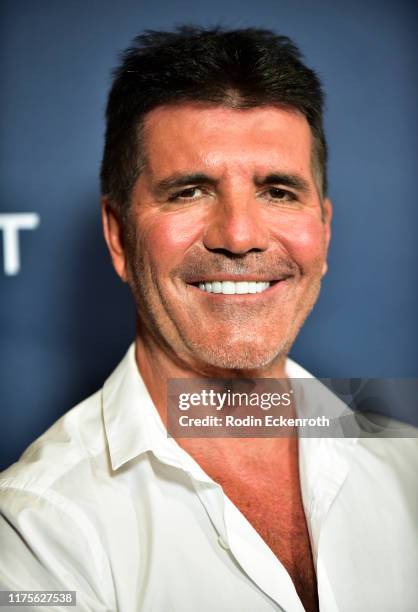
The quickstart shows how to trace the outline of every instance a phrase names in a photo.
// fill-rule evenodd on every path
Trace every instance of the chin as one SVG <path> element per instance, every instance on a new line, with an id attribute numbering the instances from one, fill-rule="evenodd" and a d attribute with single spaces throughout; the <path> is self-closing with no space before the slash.
<path id="1" fill-rule="evenodd" d="M 226 341 L 223 345 L 209 346 L 193 346 L 193 352 L 206 367 L 234 371 L 247 371 L 265 369 L 281 358 L 285 356 L 290 348 L 287 343 L 283 341 L 272 346 L 261 346 L 257 343 L 251 342 L 229 343 Z"/>

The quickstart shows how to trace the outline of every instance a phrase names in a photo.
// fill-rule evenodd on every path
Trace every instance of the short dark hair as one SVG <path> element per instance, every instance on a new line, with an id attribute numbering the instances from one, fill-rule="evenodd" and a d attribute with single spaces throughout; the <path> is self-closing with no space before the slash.
<path id="1" fill-rule="evenodd" d="M 110 198 L 123 214 L 128 210 L 133 186 L 145 161 L 141 143 L 141 130 L 145 114 L 159 106 L 185 102 L 210 103 L 241 109 L 267 105 L 296 109 L 306 117 L 313 135 L 312 161 L 320 197 L 325 196 L 327 189 L 326 165 L 327 149 L 323 126 L 323 93 L 320 81 L 314 71 L 304 65 L 297 47 L 289 38 L 264 29 L 252 29 L 226 30 L 219 27 L 209 29 L 181 25 L 172 32 L 148 31 L 134 38 L 133 45 L 122 54 L 120 64 L 114 72 L 114 79 L 109 95 L 106 112 L 106 132 L 104 153 L 101 170 L 101 192 Z"/>

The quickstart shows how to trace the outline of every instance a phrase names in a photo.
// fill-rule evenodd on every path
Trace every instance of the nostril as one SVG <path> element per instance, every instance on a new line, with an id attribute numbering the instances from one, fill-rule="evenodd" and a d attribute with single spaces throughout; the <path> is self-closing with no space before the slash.
<path id="1" fill-rule="evenodd" d="M 257 248 L 252 248 L 244 252 L 234 252 L 229 250 L 225 248 L 209 248 L 208 250 L 212 253 L 216 253 L 233 260 L 242 259 L 246 257 L 248 253 L 257 252 L 263 252 L 263 249 Z"/>

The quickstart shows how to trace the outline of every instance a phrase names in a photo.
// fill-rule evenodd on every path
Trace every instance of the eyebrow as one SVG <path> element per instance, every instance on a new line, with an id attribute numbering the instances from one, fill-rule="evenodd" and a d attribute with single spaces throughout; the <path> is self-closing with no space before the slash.
<path id="1" fill-rule="evenodd" d="M 191 173 L 189 174 L 175 173 L 157 182 L 152 190 L 158 195 L 163 195 L 171 190 L 195 184 L 214 186 L 218 185 L 219 180 L 204 173 Z M 309 183 L 304 178 L 299 175 L 280 172 L 274 172 L 264 176 L 254 176 L 254 184 L 259 187 L 270 185 L 275 185 L 279 184 L 296 190 L 302 193 L 309 193 L 311 190 Z"/>
<path id="2" fill-rule="evenodd" d="M 163 195 L 168 191 L 194 184 L 216 186 L 219 182 L 218 180 L 203 173 L 195 173 L 187 174 L 175 173 L 161 180 L 156 183 L 153 189 L 158 195 Z"/>
<path id="3" fill-rule="evenodd" d="M 259 187 L 263 186 L 280 184 L 296 190 L 302 193 L 310 193 L 311 188 L 307 180 L 301 176 L 296 174 L 291 174 L 279 172 L 274 172 L 262 177 L 254 176 L 254 183 Z"/>

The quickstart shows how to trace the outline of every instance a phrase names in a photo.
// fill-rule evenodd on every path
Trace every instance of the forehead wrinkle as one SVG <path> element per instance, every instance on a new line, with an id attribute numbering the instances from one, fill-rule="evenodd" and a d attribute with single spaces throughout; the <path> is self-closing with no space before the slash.
<path id="1" fill-rule="evenodd" d="M 309 180 L 305 177 L 303 172 L 286 163 L 272 162 L 271 155 L 267 155 L 268 159 L 267 163 L 260 162 L 259 155 L 255 156 L 253 151 L 249 151 L 248 160 L 243 158 L 242 152 L 239 152 L 238 159 L 233 159 L 233 155 L 227 155 L 226 159 L 223 159 L 224 155 L 216 153 L 212 155 L 207 153 L 202 158 L 202 165 L 197 166 L 198 170 L 212 177 L 218 182 L 233 182 L 236 180 L 248 179 L 254 185 L 259 186 L 265 182 L 280 182 L 268 180 L 275 176 L 284 178 L 284 182 L 290 183 L 294 181 L 294 187 L 305 191 L 309 191 Z"/>

